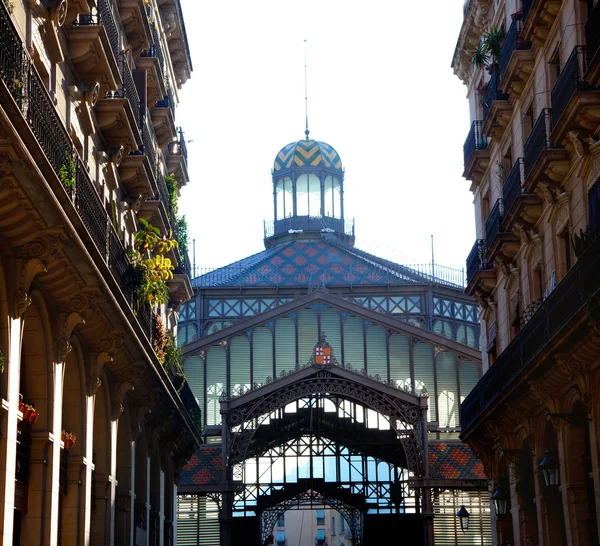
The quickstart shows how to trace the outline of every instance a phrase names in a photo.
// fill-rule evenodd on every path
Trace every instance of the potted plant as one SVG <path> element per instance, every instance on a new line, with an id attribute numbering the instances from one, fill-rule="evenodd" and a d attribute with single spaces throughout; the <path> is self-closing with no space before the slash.
<path id="1" fill-rule="evenodd" d="M 66 430 L 62 430 L 61 433 L 61 441 L 63 442 L 65 450 L 69 450 L 72 448 L 76 441 L 76 434 L 68 431 Z"/>

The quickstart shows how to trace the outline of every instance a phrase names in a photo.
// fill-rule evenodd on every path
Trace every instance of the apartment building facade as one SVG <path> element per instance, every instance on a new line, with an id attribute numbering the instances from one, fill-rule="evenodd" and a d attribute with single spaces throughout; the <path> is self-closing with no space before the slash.
<path id="1" fill-rule="evenodd" d="M 600 403 L 598 399 L 598 314 L 600 267 L 600 51 L 600 2 L 589 0 L 471 0 L 464 5 L 464 18 L 453 60 L 454 72 L 467 85 L 472 125 L 464 145 L 465 176 L 470 182 L 474 198 L 477 239 L 467 260 L 467 292 L 479 300 L 484 376 L 461 406 L 462 436 L 484 463 L 495 502 L 497 544 L 598 545 L 598 498 L 600 482 L 597 436 Z"/>
<path id="2" fill-rule="evenodd" d="M 185 143 L 174 122 L 178 88 L 190 77 L 191 64 L 179 0 L 3 0 L 0 4 L 0 399 L 0 539 L 3 545 L 39 545 L 176 544 L 175 512 L 179 469 L 201 441 L 195 420 L 199 410 L 183 378 L 175 341 L 179 305 L 192 295 L 185 239 L 178 229 L 177 202 L 180 188 L 188 182 Z"/>

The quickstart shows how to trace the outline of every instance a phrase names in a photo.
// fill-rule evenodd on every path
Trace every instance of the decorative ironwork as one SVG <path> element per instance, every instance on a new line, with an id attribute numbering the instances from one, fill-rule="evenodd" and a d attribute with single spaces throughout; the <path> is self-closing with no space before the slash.
<path id="1" fill-rule="evenodd" d="M 491 405 L 500 393 L 506 393 L 519 375 L 550 342 L 555 335 L 579 312 L 584 308 L 590 295 L 600 290 L 600 235 L 595 240 L 548 296 L 544 300 L 508 346 L 498 357 L 494 364 L 483 376 L 461 405 L 461 420 L 463 431 L 474 423 L 482 411 Z"/>
<path id="2" fill-rule="evenodd" d="M 155 140 L 153 130 L 150 126 L 150 122 L 147 116 L 142 125 L 142 148 L 141 150 L 148 160 L 150 167 L 148 175 L 150 176 L 152 182 L 156 184 L 158 176 L 157 158 L 154 144 Z"/>
<path id="3" fill-rule="evenodd" d="M 77 157 L 77 165 L 75 191 L 75 205 L 80 217 L 87 229 L 94 242 L 104 259 L 106 259 L 108 217 L 99 197 L 80 159 Z"/>
<path id="4" fill-rule="evenodd" d="M 494 101 L 501 100 L 505 101 L 509 99 L 509 95 L 501 92 L 498 86 L 499 84 L 499 73 L 496 69 L 492 74 L 488 83 L 488 86 L 482 100 L 483 116 L 483 124 L 487 119 Z"/>
<path id="5" fill-rule="evenodd" d="M 110 226 L 108 232 L 108 264 L 114 277 L 117 281 L 126 297 L 131 307 L 135 304 L 134 300 L 135 296 L 133 273 L 129 259 L 123 246 L 112 226 Z"/>
<path id="6" fill-rule="evenodd" d="M 557 124 L 560 119 L 573 95 L 578 91 L 584 91 L 590 88 L 589 84 L 582 78 L 586 71 L 585 46 L 576 46 L 566 62 L 551 92 L 551 98 L 552 110 L 551 115 L 553 127 Z"/>
<path id="7" fill-rule="evenodd" d="M 472 122 L 470 130 L 463 146 L 464 158 L 464 166 L 466 167 L 473 152 L 487 149 L 487 138 L 483 132 L 483 121 L 479 120 L 476 120 Z"/>
<path id="8" fill-rule="evenodd" d="M 522 187 L 523 175 L 522 177 L 523 159 L 519 157 L 516 161 L 507 177 L 503 187 L 503 201 L 505 214 L 509 212 L 519 195 L 523 193 Z"/>
<path id="9" fill-rule="evenodd" d="M 358 402 L 388 418 L 391 427 L 398 432 L 399 436 L 408 438 L 415 444 L 414 449 L 404 444 L 408 469 L 418 474 L 420 469 L 419 440 L 417 430 L 422 418 L 420 407 L 378 391 L 360 381 L 360 379 L 350 380 L 333 374 L 327 370 L 321 370 L 314 374 L 282 387 L 274 392 L 270 390 L 259 399 L 231 410 L 221 408 L 225 415 L 224 419 L 229 429 L 238 429 L 231 436 L 228 459 L 231 465 L 245 460 L 251 442 L 258 427 L 273 412 L 296 400 L 316 394 L 336 395 Z"/>
<path id="10" fill-rule="evenodd" d="M 551 110 L 545 107 L 541 112 L 533 127 L 531 132 L 524 144 L 524 177 L 528 177 L 535 164 L 544 150 L 563 147 L 553 144 L 550 138 L 551 130 Z"/>
<path id="11" fill-rule="evenodd" d="M 492 245 L 495 239 L 502 230 L 501 224 L 503 219 L 502 204 L 502 199 L 498 199 L 491 211 L 485 223 L 486 241 L 488 247 Z"/>
<path id="12" fill-rule="evenodd" d="M 514 51 L 531 49 L 531 42 L 525 41 L 521 38 L 523 23 L 521 15 L 515 15 L 507 33 L 499 56 L 499 69 L 501 74 L 504 75 L 509 64 Z"/>
<path id="13" fill-rule="evenodd" d="M 470 283 L 477 272 L 483 270 L 489 270 L 493 269 L 494 265 L 487 262 L 485 258 L 486 246 L 486 241 L 483 239 L 477 239 L 467 258 L 466 264 L 467 272 L 467 283 Z"/>
<path id="14" fill-rule="evenodd" d="M 277 505 L 262 512 L 260 521 L 261 535 L 261 542 L 264 542 L 275 526 L 277 522 L 287 510 L 294 509 L 310 509 L 301 507 L 308 505 L 310 507 L 315 506 L 326 506 L 338 512 L 345 519 L 349 526 L 353 542 L 353 545 L 359 546 L 363 535 L 361 511 L 339 499 L 328 496 L 320 492 L 310 489 L 305 492 L 295 496 L 291 499 L 282 502 Z"/>
<path id="15" fill-rule="evenodd" d="M 127 98 L 132 108 L 138 129 L 141 129 L 143 122 L 140 105 L 140 98 L 134 82 L 132 73 L 128 63 L 124 55 L 123 54 L 122 71 L 123 82 L 122 91 L 124 98 Z"/>
<path id="16" fill-rule="evenodd" d="M 532 318 L 539 308 L 542 303 L 542 299 L 540 297 L 539 299 L 532 301 L 523 311 L 520 316 L 520 327 L 523 327 Z"/>
<path id="17" fill-rule="evenodd" d="M 121 52 L 119 32 L 112 11 L 110 0 L 98 0 L 98 10 L 100 18 L 100 23 L 105 27 L 115 60 L 119 59 L 119 56 Z"/>

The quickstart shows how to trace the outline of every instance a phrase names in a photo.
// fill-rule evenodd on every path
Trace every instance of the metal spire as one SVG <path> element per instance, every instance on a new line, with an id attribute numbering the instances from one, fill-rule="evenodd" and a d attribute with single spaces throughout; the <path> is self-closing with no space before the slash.
<path id="1" fill-rule="evenodd" d="M 304 59 L 305 63 L 304 67 L 305 85 L 305 110 L 306 128 L 305 130 L 306 140 L 309 140 L 308 118 L 308 107 L 307 84 L 307 61 L 306 44 L 307 40 L 305 38 L 304 43 Z"/>

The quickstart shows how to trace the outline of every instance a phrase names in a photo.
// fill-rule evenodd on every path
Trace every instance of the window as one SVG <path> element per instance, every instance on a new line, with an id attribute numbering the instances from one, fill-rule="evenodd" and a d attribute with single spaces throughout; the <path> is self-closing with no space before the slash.
<path id="1" fill-rule="evenodd" d="M 559 44 L 555 48 L 549 61 L 549 68 L 550 88 L 552 88 L 556 82 L 560 73 L 561 68 L 560 61 L 560 57 Z"/>
<path id="2" fill-rule="evenodd" d="M 276 536 L 276 546 L 285 546 L 286 544 L 286 536 L 285 531 L 277 531 Z"/>
<path id="3" fill-rule="evenodd" d="M 279 518 L 277 524 L 278 527 L 284 527 L 285 525 L 285 513 L 283 513 Z"/>
<path id="4" fill-rule="evenodd" d="M 596 232 L 600 231 L 600 177 L 594 184 L 588 193 L 588 224 L 591 232 Z"/>
<path id="5" fill-rule="evenodd" d="M 320 509 L 315 511 L 317 512 L 316 513 L 317 525 L 324 525 L 325 523 L 325 517 L 324 510 Z"/>
<path id="6" fill-rule="evenodd" d="M 319 178 L 315 175 L 311 175 L 304 174 L 299 176 L 296 182 L 296 212 L 297 216 L 321 216 L 321 198 L 320 189 L 321 187 Z"/>
<path id="7" fill-rule="evenodd" d="M 325 529 L 317 529 L 316 534 L 316 544 L 320 546 L 324 545 L 325 543 Z"/>
<path id="8" fill-rule="evenodd" d="M 342 518 L 340 518 L 340 533 L 344 533 L 345 531 L 345 520 L 342 516 Z M 343 542 L 342 544 L 339 546 L 343 546 Z"/>
<path id="9" fill-rule="evenodd" d="M 331 532 L 332 536 L 335 536 L 336 534 L 335 517 L 336 516 L 331 516 Z"/>
<path id="10" fill-rule="evenodd" d="M 292 180 L 288 176 L 277 182 L 276 187 L 276 192 L 277 220 L 280 220 L 292 216 L 293 212 L 293 199 Z"/>

